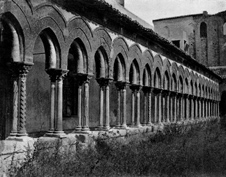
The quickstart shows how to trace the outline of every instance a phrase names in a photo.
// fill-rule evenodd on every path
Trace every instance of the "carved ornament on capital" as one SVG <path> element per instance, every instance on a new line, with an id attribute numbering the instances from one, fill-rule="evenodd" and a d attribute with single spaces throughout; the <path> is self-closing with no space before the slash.
<path id="1" fill-rule="evenodd" d="M 155 95 L 161 94 L 162 90 L 161 88 L 155 88 L 154 87 L 153 92 Z"/>
<path id="2" fill-rule="evenodd" d="M 131 85 L 130 88 L 132 91 L 133 92 L 140 92 L 142 88 L 142 86 L 138 85 Z"/>
<path id="3" fill-rule="evenodd" d="M 98 78 L 97 81 L 100 86 L 101 87 L 105 87 L 109 85 L 112 81 L 112 79 L 106 78 Z"/>
<path id="4" fill-rule="evenodd" d="M 126 88 L 128 84 L 127 82 L 116 82 L 115 84 L 118 90 L 122 90 Z"/>

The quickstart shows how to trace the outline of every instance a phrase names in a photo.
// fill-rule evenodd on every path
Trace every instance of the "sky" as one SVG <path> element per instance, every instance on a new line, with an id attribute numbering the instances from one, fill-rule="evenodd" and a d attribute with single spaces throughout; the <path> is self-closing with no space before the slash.
<path id="1" fill-rule="evenodd" d="M 198 14 L 203 12 L 207 10 L 208 14 L 213 14 L 222 11 L 226 11 L 226 0 L 125 0 L 125 7 L 132 12 L 147 22 L 152 25 L 152 20 L 157 19 L 178 16 L 192 14 Z"/>

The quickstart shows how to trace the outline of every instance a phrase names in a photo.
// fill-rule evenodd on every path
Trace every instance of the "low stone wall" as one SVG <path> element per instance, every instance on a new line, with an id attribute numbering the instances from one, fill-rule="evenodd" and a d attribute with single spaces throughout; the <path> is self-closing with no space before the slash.
<path id="1" fill-rule="evenodd" d="M 210 119 L 204 119 L 189 121 L 166 124 L 158 124 L 150 126 L 134 127 L 129 127 L 125 129 L 119 129 L 113 128 L 108 131 L 92 131 L 85 133 L 70 133 L 65 136 L 60 138 L 56 137 L 44 137 L 36 138 L 24 137 L 5 140 L 0 142 L 0 176 L 7 176 L 12 169 L 9 167 L 15 167 L 20 165 L 24 161 L 28 158 L 32 157 L 34 149 L 39 150 L 48 150 L 49 156 L 57 147 L 60 153 L 62 151 L 64 152 L 75 151 L 79 148 L 86 148 L 87 146 L 95 148 L 95 144 L 97 139 L 116 139 L 123 143 L 127 143 L 131 141 L 142 141 L 151 136 L 155 135 L 159 132 L 167 133 L 167 130 L 172 130 L 173 127 L 179 130 L 186 131 L 191 127 L 196 124 L 204 124 L 210 121 L 219 120 L 218 118 L 212 118 Z"/>

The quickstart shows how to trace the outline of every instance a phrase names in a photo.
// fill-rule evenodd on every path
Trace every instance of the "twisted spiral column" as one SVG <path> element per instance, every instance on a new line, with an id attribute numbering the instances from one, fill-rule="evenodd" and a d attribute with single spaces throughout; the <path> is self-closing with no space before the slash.
<path id="1" fill-rule="evenodd" d="M 19 116 L 19 130 L 17 135 L 20 136 L 27 136 L 26 125 L 26 83 L 27 75 L 29 71 L 31 68 L 32 64 L 22 63 L 19 66 L 19 71 L 20 89 L 20 95 Z"/>

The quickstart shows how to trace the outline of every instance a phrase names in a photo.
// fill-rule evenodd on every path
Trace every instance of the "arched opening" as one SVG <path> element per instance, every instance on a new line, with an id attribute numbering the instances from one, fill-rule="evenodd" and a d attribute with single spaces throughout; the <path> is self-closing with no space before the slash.
<path id="1" fill-rule="evenodd" d="M 179 76 L 179 84 L 178 87 L 179 85 L 178 89 L 180 90 L 177 90 L 181 93 L 183 93 L 183 80 L 181 76 Z"/>
<path id="2" fill-rule="evenodd" d="M 226 35 L 226 21 L 223 26 L 223 35 Z"/>
<path id="3" fill-rule="evenodd" d="M 146 65 L 143 73 L 143 85 L 147 87 L 151 86 L 151 71 L 149 65 Z"/>
<path id="4" fill-rule="evenodd" d="M 125 66 L 122 54 L 118 54 L 118 55 L 115 60 L 113 71 L 113 75 L 114 81 L 125 81 Z"/>
<path id="5" fill-rule="evenodd" d="M 131 84 L 133 84 L 138 85 L 139 83 L 139 76 L 140 78 L 139 68 L 138 64 L 136 60 L 134 60 L 131 65 L 130 69 L 129 78 Z"/>
<path id="6" fill-rule="evenodd" d="M 84 96 L 83 79 L 85 78 L 81 77 L 86 74 L 87 66 L 87 59 L 88 61 L 87 53 L 86 49 L 81 39 L 80 38 L 76 38 L 72 43 L 69 50 L 68 57 L 68 62 L 67 69 L 69 70 L 67 76 L 64 78 L 63 83 L 63 106 L 64 128 L 66 130 L 71 130 L 75 128 L 75 126 L 82 126 L 78 124 L 81 117 L 78 116 L 80 112 L 82 117 L 84 114 L 84 104 L 84 100 L 82 99 Z M 81 97 L 81 102 L 79 106 L 79 100 Z"/>
<path id="7" fill-rule="evenodd" d="M 39 136 L 49 130 L 49 123 L 51 106 L 50 95 L 50 76 L 45 71 L 51 68 L 56 68 L 59 66 L 60 54 L 59 44 L 55 35 L 50 28 L 45 28 L 39 35 L 36 39 L 34 46 L 33 53 L 33 61 L 34 65 L 33 65 L 31 70 L 28 74 L 27 79 L 27 132 L 32 136 Z M 48 99 L 42 99 L 46 97 Z"/>
<path id="8" fill-rule="evenodd" d="M 156 68 L 154 75 L 154 86 L 157 88 L 161 88 L 161 76 L 159 68 Z"/>
<path id="9" fill-rule="evenodd" d="M 104 114 L 106 113 L 105 108 L 106 100 L 103 98 L 105 98 L 104 87 L 103 79 L 107 78 L 108 72 L 108 61 L 106 52 L 102 46 L 100 47 L 99 47 L 94 56 L 93 71 L 93 76 L 90 82 L 90 106 L 89 110 L 90 114 L 89 118 L 89 123 L 91 128 L 101 126 L 102 129 L 103 125 L 101 125 L 100 124 L 100 119 L 104 119 L 102 118 L 107 116 Z M 103 104 L 101 107 L 99 103 L 100 103 L 103 102 Z M 104 117 L 100 118 L 100 114 L 104 115 L 102 116 Z M 103 124 L 103 122 L 101 122 L 101 124 Z M 99 112 L 102 111 L 101 113 Z"/>
<path id="10" fill-rule="evenodd" d="M 207 26 L 205 22 L 202 22 L 200 25 L 200 37 L 202 38 L 206 38 L 207 36 Z"/>
<path id="11" fill-rule="evenodd" d="M 118 94 L 119 88 L 116 87 L 116 83 L 124 82 L 126 81 L 125 72 L 126 74 L 124 58 L 122 54 L 120 52 L 116 57 L 114 62 L 113 69 L 113 79 L 115 84 L 112 84 L 110 86 L 110 93 L 111 97 L 110 102 L 110 126 L 115 126 L 117 121 L 117 117 L 120 116 L 118 117 L 122 116 L 118 114 L 120 114 L 120 112 L 118 112 L 118 100 L 119 96 Z M 120 111 L 122 110 L 122 100 L 120 97 L 121 102 L 119 103 L 121 104 Z M 127 112 L 129 112 L 130 111 L 127 105 Z M 129 100 L 127 100 L 127 103 L 131 101 Z"/>
<path id="12" fill-rule="evenodd" d="M 18 22 L 9 14 L 3 14 L 1 19 L 0 22 L 0 54 L 1 52 L 0 59 L 0 140 L 2 140 L 8 137 L 10 133 L 12 128 L 13 110 L 13 102 L 14 98 L 13 92 L 17 92 L 18 94 L 18 83 L 13 81 L 11 75 L 14 68 L 10 68 L 9 64 L 14 61 L 18 62 L 22 60 L 22 56 L 21 56 L 23 48 L 21 42 L 22 34 L 20 33 L 19 26 Z M 13 90 L 13 85 L 16 85 L 16 90 Z M 9 21 L 6 16 L 8 15 L 11 17 Z"/>
<path id="13" fill-rule="evenodd" d="M 165 72 L 163 82 L 163 87 L 165 90 L 169 90 L 169 89 L 170 85 L 169 87 L 170 82 L 169 81 L 169 77 L 168 72 Z"/>
<path id="14" fill-rule="evenodd" d="M 173 91 L 177 91 L 177 86 L 176 77 L 174 73 L 172 76 L 172 89 Z"/>

